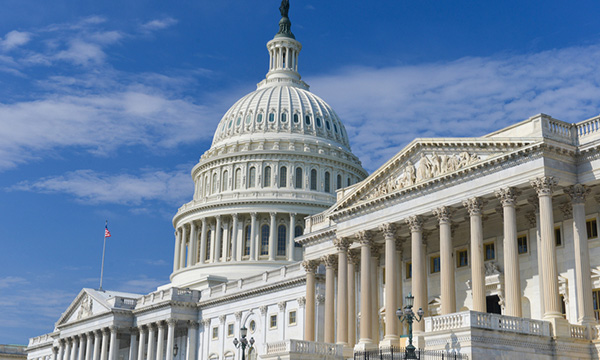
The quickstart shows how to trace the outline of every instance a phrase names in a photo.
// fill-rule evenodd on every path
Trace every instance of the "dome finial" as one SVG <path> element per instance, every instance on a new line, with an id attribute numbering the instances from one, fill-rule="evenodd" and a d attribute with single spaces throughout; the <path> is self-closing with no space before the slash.
<path id="1" fill-rule="evenodd" d="M 279 8 L 282 17 L 279 23 L 279 32 L 274 37 L 286 37 L 290 38 L 295 39 L 295 37 L 291 31 L 291 22 L 288 17 L 289 9 L 289 0 L 282 0 L 281 4 Z"/>

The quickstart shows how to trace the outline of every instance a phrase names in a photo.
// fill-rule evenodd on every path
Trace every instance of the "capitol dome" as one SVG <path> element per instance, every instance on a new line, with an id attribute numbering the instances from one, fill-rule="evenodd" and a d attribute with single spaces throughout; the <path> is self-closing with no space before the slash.
<path id="1" fill-rule="evenodd" d="M 329 208 L 336 200 L 336 191 L 363 180 L 367 175 L 358 158 L 351 153 L 346 131 L 339 117 L 327 103 L 309 91 L 309 86 L 302 80 L 298 70 L 298 55 L 302 47 L 291 32 L 289 19 L 285 15 L 279 23 L 280 30 L 267 45 L 270 57 L 267 77 L 257 85 L 257 89 L 239 100 L 225 113 L 216 129 L 211 148 L 202 155 L 199 162 L 192 170 L 195 190 L 193 199 L 181 207 L 173 219 L 176 235 L 173 273 L 170 278 L 173 286 L 199 289 L 284 266 L 302 260 L 302 249 L 293 239 L 305 231 L 305 218 Z"/>

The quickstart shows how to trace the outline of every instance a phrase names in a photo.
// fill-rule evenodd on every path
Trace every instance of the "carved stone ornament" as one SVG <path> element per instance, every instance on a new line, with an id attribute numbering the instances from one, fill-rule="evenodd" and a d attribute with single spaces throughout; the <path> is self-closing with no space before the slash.
<path id="1" fill-rule="evenodd" d="M 237 321 L 238 319 L 238 321 L 241 320 L 242 314 L 242 312 L 240 311 L 238 311 L 234 313 L 234 315 Z"/>
<path id="2" fill-rule="evenodd" d="M 395 242 L 395 247 L 397 252 L 401 252 L 403 250 L 403 246 L 405 241 L 405 239 L 399 238 L 397 238 Z"/>
<path id="3" fill-rule="evenodd" d="M 278 307 L 281 312 L 285 311 L 287 303 L 284 301 L 282 301 L 278 303 Z"/>
<path id="4" fill-rule="evenodd" d="M 463 206 L 468 209 L 467 210 L 470 216 L 481 216 L 482 214 L 482 209 L 484 205 L 483 201 L 479 198 L 475 197 L 476 198 L 471 198 L 464 201 L 463 202 Z"/>
<path id="5" fill-rule="evenodd" d="M 496 191 L 495 194 L 500 201 L 503 207 L 509 206 L 513 206 L 513 208 L 516 204 L 516 199 L 519 194 L 519 193 L 516 189 L 508 187 L 509 188 L 504 188 Z"/>
<path id="6" fill-rule="evenodd" d="M 93 300 L 89 295 L 85 294 L 82 299 L 77 316 L 77 320 L 80 320 L 87 317 L 91 316 L 93 313 L 92 311 L 93 307 Z"/>
<path id="7" fill-rule="evenodd" d="M 315 260 L 306 260 L 302 262 L 302 265 L 307 273 L 315 273 L 318 267 L 319 263 Z"/>
<path id="8" fill-rule="evenodd" d="M 557 182 L 555 178 L 551 176 L 546 176 L 542 177 L 539 177 L 534 180 L 530 181 L 531 186 L 536 190 L 538 197 L 545 196 L 552 196 L 553 187 L 557 186 Z"/>
<path id="9" fill-rule="evenodd" d="M 189 320 L 188 323 L 188 327 L 192 329 L 198 329 L 199 327 L 199 323 L 197 321 L 193 320 Z"/>
<path id="10" fill-rule="evenodd" d="M 306 304 L 306 298 L 304 297 L 299 297 L 297 300 L 298 303 L 300 308 L 304 308 Z"/>
<path id="11" fill-rule="evenodd" d="M 324 304 L 325 300 L 325 296 L 321 294 L 317 294 L 319 295 L 316 295 L 316 304 L 319 305 Z"/>
<path id="12" fill-rule="evenodd" d="M 224 315 L 220 315 L 219 317 L 219 321 L 222 323 L 224 323 L 226 319 L 226 316 Z"/>
<path id="13" fill-rule="evenodd" d="M 357 237 L 360 244 L 370 246 L 373 242 L 373 240 L 371 234 L 367 231 L 361 231 L 357 233 Z"/>
<path id="14" fill-rule="evenodd" d="M 386 223 L 379 226 L 379 230 L 383 233 L 385 239 L 394 239 L 396 232 L 396 228 L 394 224 L 392 223 Z"/>
<path id="15" fill-rule="evenodd" d="M 209 327 L 211 323 L 211 319 L 203 319 L 202 322 L 202 324 L 204 328 L 208 328 Z"/>
<path id="16" fill-rule="evenodd" d="M 409 225 L 411 232 L 421 232 L 422 230 L 423 222 L 420 216 L 416 215 L 414 216 L 410 216 L 407 220 L 406 218 L 406 223 Z"/>
<path id="17" fill-rule="evenodd" d="M 536 213 L 539 212 L 539 199 L 536 194 L 535 196 L 532 196 L 527 199 L 528 203 L 533 206 L 534 210 Z"/>
<path id="18" fill-rule="evenodd" d="M 337 265 L 337 259 L 338 261 L 337 255 L 324 255 L 321 259 L 327 268 L 335 268 Z"/>
<path id="19" fill-rule="evenodd" d="M 485 263 L 485 276 L 489 276 L 494 275 L 501 274 L 501 273 L 496 263 L 492 261 L 493 262 L 489 262 Z"/>
<path id="20" fill-rule="evenodd" d="M 440 223 L 451 223 L 452 209 L 446 206 L 443 206 L 433 210 L 433 214 L 437 217 Z"/>
<path id="21" fill-rule="evenodd" d="M 349 264 L 353 264 L 356 266 L 360 265 L 360 253 L 357 251 L 351 250 L 349 251 L 348 252 L 348 262 Z"/>
<path id="22" fill-rule="evenodd" d="M 263 305 L 259 307 L 259 310 L 262 315 L 265 315 L 267 311 L 268 307 L 265 305 Z"/>
<path id="23" fill-rule="evenodd" d="M 590 189 L 585 186 L 580 184 L 576 184 L 576 185 L 565 187 L 564 192 L 568 195 L 571 200 L 573 204 L 583 204 L 585 201 L 585 199 L 590 192 Z"/>
<path id="24" fill-rule="evenodd" d="M 347 238 L 341 238 L 341 237 L 333 240 L 333 244 L 337 249 L 338 251 L 342 252 L 346 252 L 350 246 L 352 242 Z"/>
<path id="25" fill-rule="evenodd" d="M 526 215 L 526 219 L 527 219 L 531 227 L 537 227 L 537 216 L 535 212 L 528 212 Z"/>
<path id="26" fill-rule="evenodd" d="M 561 204 L 557 207 L 560 209 L 563 214 L 563 219 L 567 219 L 572 217 L 572 215 L 573 207 L 571 202 L 567 202 L 562 204 Z"/>

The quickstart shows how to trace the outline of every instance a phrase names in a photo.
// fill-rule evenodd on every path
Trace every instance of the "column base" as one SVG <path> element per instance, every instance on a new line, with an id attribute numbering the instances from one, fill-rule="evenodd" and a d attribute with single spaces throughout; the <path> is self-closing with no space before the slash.
<path id="1" fill-rule="evenodd" d="M 353 358 L 354 352 L 353 348 L 346 344 L 345 344 L 343 348 L 343 355 L 345 359 Z"/>
<path id="2" fill-rule="evenodd" d="M 569 325 L 569 322 L 561 316 L 559 317 L 551 317 L 543 319 L 551 323 L 551 333 L 554 338 L 563 337 L 569 338 L 571 337 Z"/>
<path id="3" fill-rule="evenodd" d="M 399 347 L 400 343 L 400 338 L 397 336 L 384 336 L 386 337 L 382 340 L 381 341 L 379 345 L 381 347 Z"/>
<path id="4" fill-rule="evenodd" d="M 375 349 L 377 349 L 377 345 L 374 344 L 371 340 L 372 339 L 360 339 L 359 343 L 355 345 L 354 350 L 355 351 L 367 351 Z"/>

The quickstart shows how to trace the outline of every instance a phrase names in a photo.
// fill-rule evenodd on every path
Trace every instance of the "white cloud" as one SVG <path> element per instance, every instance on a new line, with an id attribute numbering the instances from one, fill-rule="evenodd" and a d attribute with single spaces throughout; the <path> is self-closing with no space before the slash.
<path id="1" fill-rule="evenodd" d="M 78 170 L 59 176 L 46 177 L 33 182 L 25 181 L 13 186 L 8 190 L 27 191 L 46 193 L 63 193 L 75 197 L 78 201 L 91 204 L 109 203 L 131 205 L 138 205 L 146 201 L 157 200 L 172 204 L 179 204 L 188 199 L 193 191 L 193 184 L 188 170 L 168 172 L 160 170 L 146 170 L 139 175 L 125 174 L 111 175 L 88 170 Z"/>
<path id="2" fill-rule="evenodd" d="M 0 289 L 7 288 L 17 285 L 21 285 L 28 284 L 28 281 L 24 278 L 16 276 L 7 276 L 3 277 L 0 277 Z"/>
<path id="3" fill-rule="evenodd" d="M 32 34 L 28 32 L 22 32 L 14 30 L 6 34 L 4 38 L 0 40 L 0 47 L 7 51 L 12 49 L 26 44 L 30 41 Z"/>
<path id="4" fill-rule="evenodd" d="M 93 64 L 99 64 L 103 62 L 106 56 L 100 45 L 84 41 L 80 39 L 73 39 L 70 43 L 67 49 L 59 52 L 54 57 L 58 59 L 69 61 L 77 65 L 81 65 L 83 66 Z"/>
<path id="5" fill-rule="evenodd" d="M 165 17 L 167 18 L 160 19 L 156 19 L 145 23 L 140 26 L 140 30 L 144 32 L 148 32 L 165 29 L 174 25 L 179 21 L 171 17 Z"/>
<path id="6" fill-rule="evenodd" d="M 568 48 L 523 55 L 507 55 L 491 57 L 470 57 L 448 62 L 380 68 L 364 67 L 348 67 L 334 74 L 319 76 L 307 79 L 313 90 L 334 107 L 346 125 L 354 152 L 363 162 L 363 166 L 372 171 L 416 137 L 478 136 L 504 127 L 539 113 L 545 113 L 567 122 L 578 122 L 598 114 L 600 109 L 600 46 Z"/>

